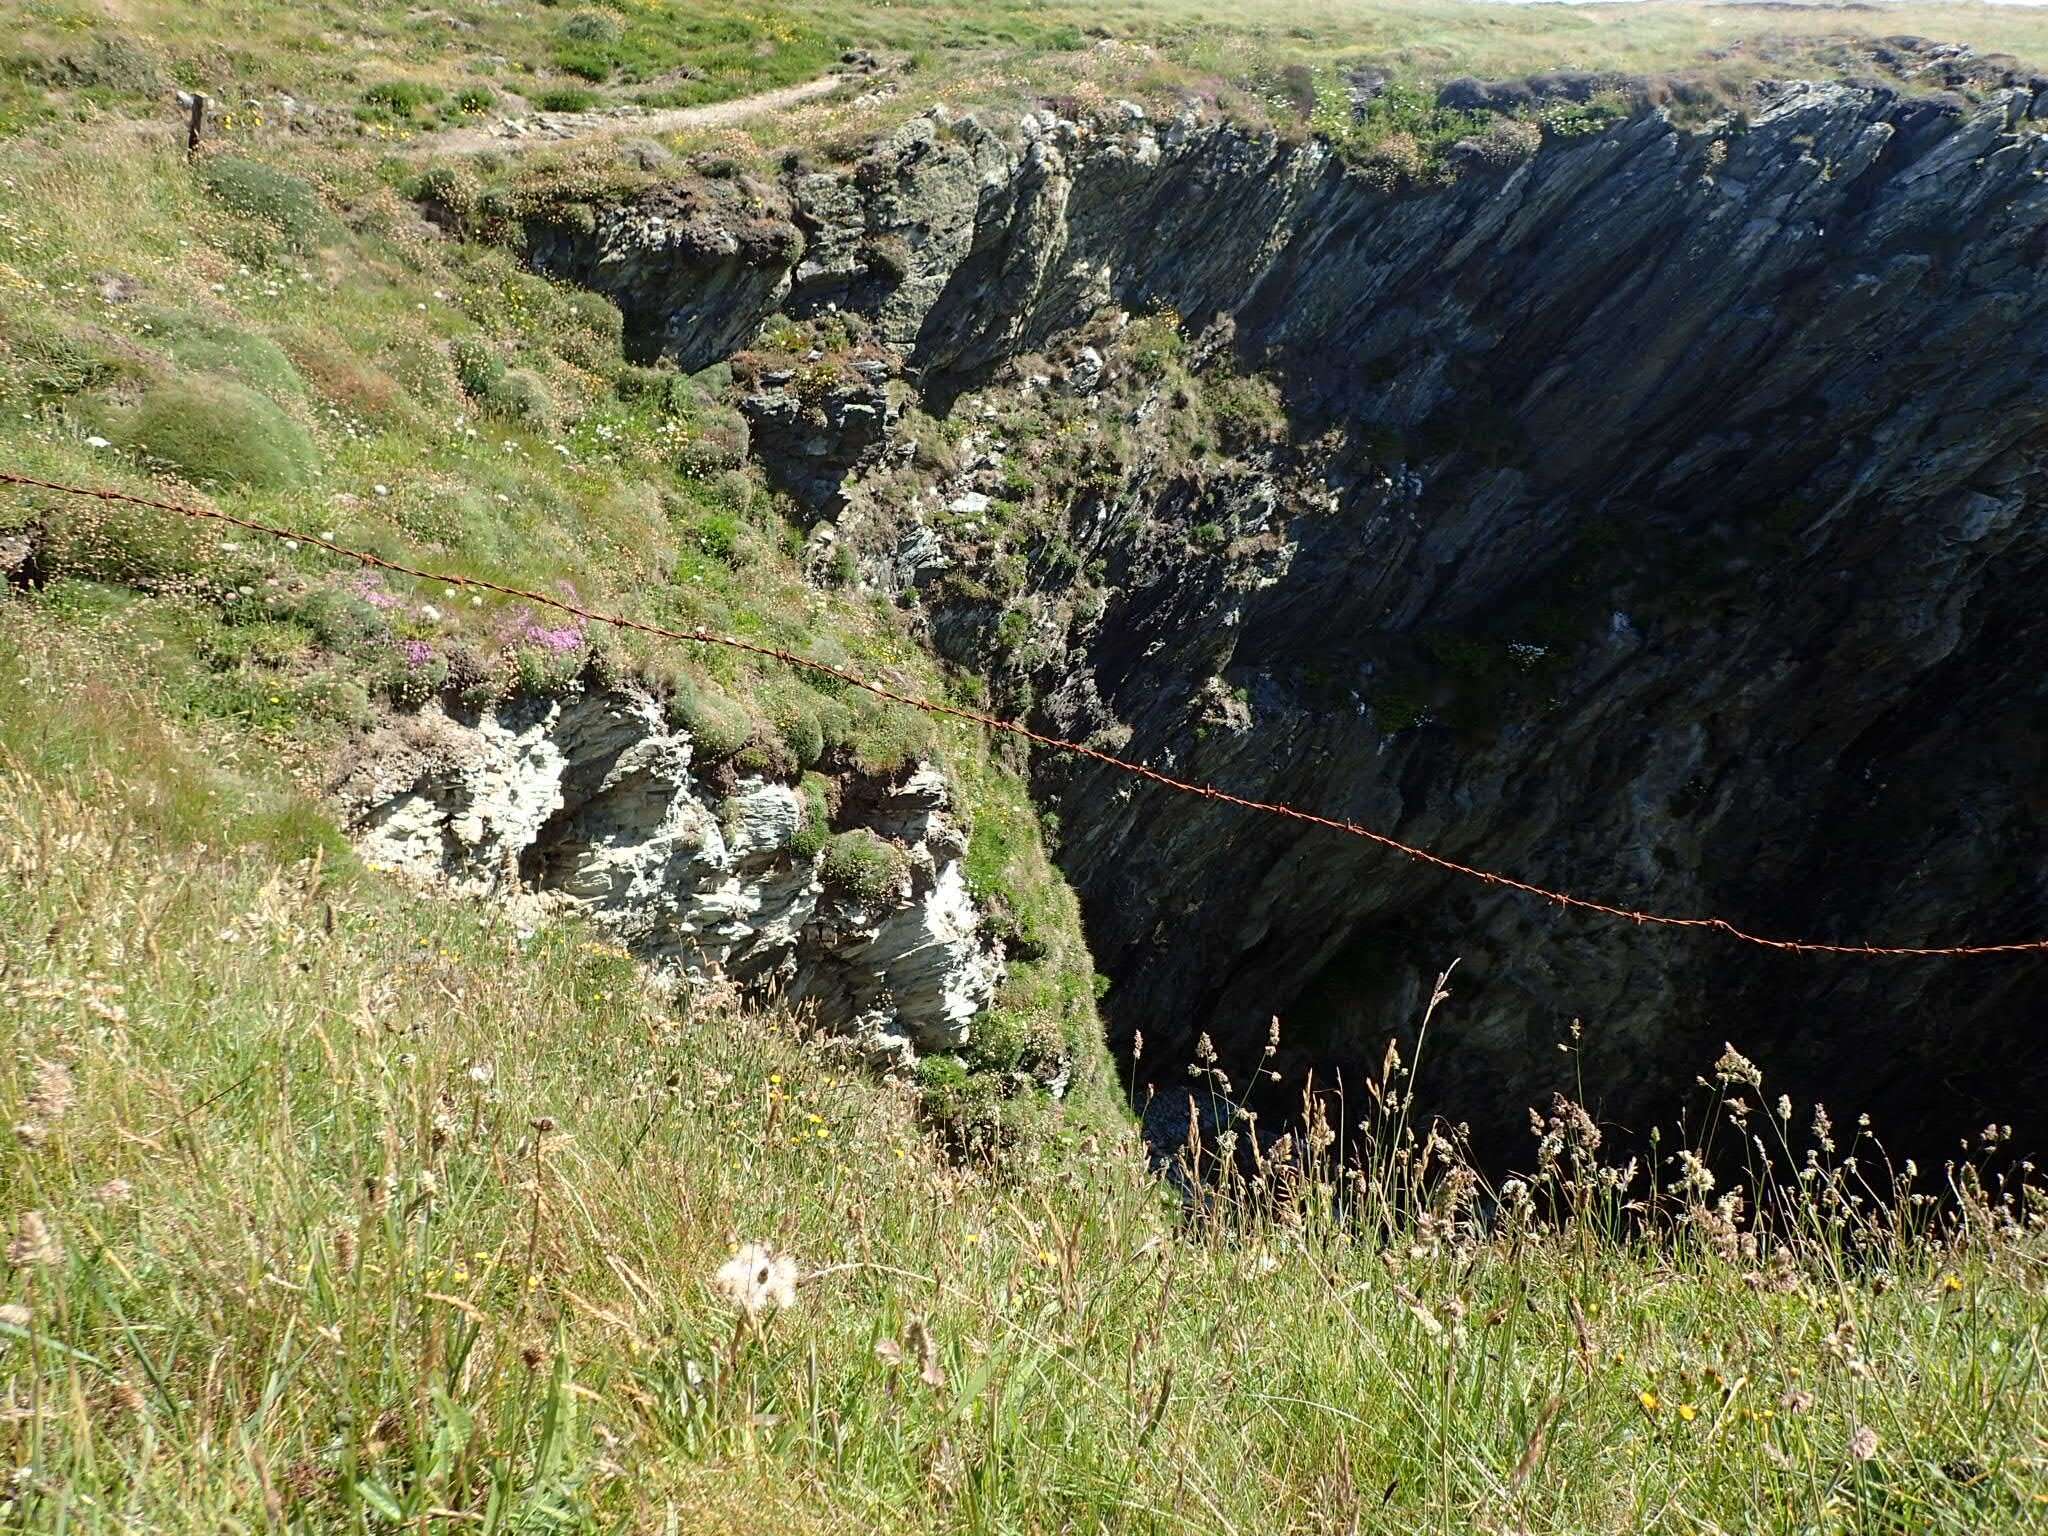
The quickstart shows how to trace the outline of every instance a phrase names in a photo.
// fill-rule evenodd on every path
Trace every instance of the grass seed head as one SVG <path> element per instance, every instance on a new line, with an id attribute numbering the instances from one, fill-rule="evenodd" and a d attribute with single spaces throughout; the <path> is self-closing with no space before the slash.
<path id="1" fill-rule="evenodd" d="M 49 1229 L 41 1212 L 31 1209 L 22 1213 L 17 1220 L 16 1234 L 7 1251 L 8 1262 L 16 1268 L 50 1267 L 61 1262 L 63 1254 L 62 1246 L 55 1234 Z"/>

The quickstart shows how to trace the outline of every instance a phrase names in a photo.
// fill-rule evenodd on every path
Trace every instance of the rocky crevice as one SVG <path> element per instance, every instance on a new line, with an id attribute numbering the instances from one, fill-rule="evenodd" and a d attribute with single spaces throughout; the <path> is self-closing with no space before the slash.
<path id="1" fill-rule="evenodd" d="M 801 249 L 701 283 L 645 208 L 614 210 L 573 240 L 540 239 L 549 269 L 602 286 L 689 366 L 747 328 L 731 306 L 857 315 L 903 392 L 967 433 L 958 464 L 924 461 L 887 410 L 835 425 L 829 357 L 754 379 L 757 452 L 822 515 L 813 550 L 852 552 L 860 580 L 919 607 L 941 645 L 1007 675 L 1040 723 L 1247 793 L 1357 819 L 1456 857 L 1647 910 L 1717 914 L 1795 937 L 1916 943 L 2048 933 L 2038 806 L 2048 635 L 2031 596 L 2048 562 L 2036 507 L 2048 485 L 2048 97 L 2009 87 L 1973 103 L 1862 84 L 1771 85 L 1748 114 L 1689 131 L 1656 110 L 1433 188 L 1390 188 L 1324 147 L 1123 107 L 1085 123 L 1038 112 L 1008 134 L 941 113 L 918 120 L 848 172 L 788 176 L 782 216 Z M 1794 1092 L 1864 1109 L 1923 1150 L 1990 1118 L 2038 1128 L 2045 1067 L 2012 1051 L 2042 973 L 2035 960 L 1879 965 L 1789 957 L 1581 918 L 1415 868 L 1361 843 L 1135 787 L 1101 769 L 1047 759 L 1038 765 L 1120 1030 L 1174 1070 L 1203 1030 L 1246 1067 L 1281 1014 L 1291 1070 L 1357 1076 L 1413 1018 L 1428 975 L 1461 957 L 1459 1006 L 1435 1043 L 1428 1088 L 1494 1152 L 1518 1147 L 1523 1108 L 1579 1073 L 1602 1116 L 1641 1131 L 1732 1038 Z M 1169 310 L 1203 340 L 1189 366 L 1270 378 L 1286 410 L 1283 440 L 1170 463 L 1140 450 L 1091 480 L 1053 480 L 1059 537 L 1010 544 L 982 518 L 1020 458 L 998 422 L 1060 392 L 1101 400 L 1089 431 L 1158 436 L 1179 408 L 1168 393 L 1104 395 L 1118 316 Z M 779 412 L 806 425 L 797 456 L 759 427 Z M 1562 1064 L 1555 1042 L 1583 1019 L 1583 1057 Z"/>

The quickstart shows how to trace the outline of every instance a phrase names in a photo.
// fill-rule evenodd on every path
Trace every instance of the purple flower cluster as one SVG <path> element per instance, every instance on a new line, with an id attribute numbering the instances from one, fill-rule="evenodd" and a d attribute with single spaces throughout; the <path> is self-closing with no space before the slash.
<path id="1" fill-rule="evenodd" d="M 399 606 L 401 600 L 398 596 L 387 591 L 377 578 L 365 574 L 357 577 L 348 584 L 348 592 L 378 610 L 389 610 Z"/>
<path id="2" fill-rule="evenodd" d="M 549 628 L 529 619 L 519 631 L 519 638 L 526 643 L 535 645 L 555 655 L 565 655 L 581 649 L 584 643 L 584 633 L 580 624 L 573 624 L 557 628 Z"/>
<path id="3" fill-rule="evenodd" d="M 409 639 L 400 643 L 399 649 L 408 666 L 415 668 L 424 667 L 434 656 L 433 646 L 427 641 L 420 639 Z"/>

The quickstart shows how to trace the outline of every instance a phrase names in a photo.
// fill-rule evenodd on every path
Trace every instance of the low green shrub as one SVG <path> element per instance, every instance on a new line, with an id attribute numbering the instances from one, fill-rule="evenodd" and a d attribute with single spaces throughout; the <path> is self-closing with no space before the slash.
<path id="1" fill-rule="evenodd" d="M 443 99 L 446 93 L 440 87 L 412 81 L 390 81 L 377 84 L 363 92 L 361 100 L 366 107 L 400 118 L 410 118 Z"/>
<path id="2" fill-rule="evenodd" d="M 535 107 L 543 111 L 563 113 L 578 113 L 590 111 L 599 104 L 600 98 L 596 92 L 581 86 L 549 87 L 536 93 L 531 99 Z"/>
<path id="3" fill-rule="evenodd" d="M 565 41 L 579 43 L 615 43 L 622 38 L 624 30 L 618 19 L 600 10 L 581 10 L 572 14 L 561 23 L 557 34 Z"/>
<path id="4" fill-rule="evenodd" d="M 1264 375 L 1226 375 L 1205 380 L 1203 394 L 1211 418 L 1228 445 L 1236 449 L 1279 440 L 1286 435 L 1289 420 L 1277 386 Z"/>
<path id="5" fill-rule="evenodd" d="M 722 405 L 701 402 L 684 416 L 685 436 L 678 454 L 678 469 L 688 477 L 702 479 L 739 467 L 745 463 L 750 445 L 750 432 L 744 417 L 737 411 Z"/>
<path id="6" fill-rule="evenodd" d="M 482 401 L 503 377 L 506 370 L 504 362 L 489 342 L 479 336 L 465 336 L 454 337 L 449 344 L 450 362 L 460 387 L 473 399 Z"/>
<path id="7" fill-rule="evenodd" d="M 974 1021 L 968 1052 L 973 1065 L 982 1070 L 1007 1073 L 1031 1070 L 1038 1066 L 1057 1062 L 1065 1046 L 1056 1024 L 1042 1014 L 1033 1015 L 1014 1008 L 994 1006 Z"/>
<path id="8" fill-rule="evenodd" d="M 573 289 L 562 294 L 562 309 L 568 321 L 594 338 L 613 347 L 620 345 L 623 337 L 624 319 L 621 311 L 613 301 L 601 294 L 587 290 Z"/>
<path id="9" fill-rule="evenodd" d="M 494 415 L 522 424 L 537 432 L 553 431 L 556 420 L 554 402 L 545 385 L 536 373 L 526 369 L 507 369 L 485 386 L 479 402 Z"/>
<path id="10" fill-rule="evenodd" d="M 107 420 L 106 435 L 138 454 L 175 469 L 196 483 L 279 491 L 302 486 L 314 478 L 318 467 L 318 452 L 308 431 L 261 394 L 230 380 L 199 375 L 178 375 L 152 384 L 133 406 L 116 412 Z"/>
<path id="11" fill-rule="evenodd" d="M 771 720 L 778 737 L 800 769 L 810 769 L 818 763 L 825 750 L 825 736 L 816 700 L 804 697 L 802 691 L 794 690 L 775 699 L 770 708 Z"/>
<path id="12" fill-rule="evenodd" d="M 918 1061 L 919 1114 L 933 1127 L 942 1142 L 957 1155 L 975 1159 L 986 1158 L 1037 1139 L 1046 1119 L 1046 1110 L 1027 1099 L 1007 1097 L 1003 1080 L 998 1074 L 971 1070 L 960 1058 L 948 1055 L 927 1055 Z"/>
<path id="13" fill-rule="evenodd" d="M 414 178 L 407 194 L 430 209 L 439 209 L 459 220 L 467 219 L 475 210 L 480 193 L 476 180 L 465 168 L 447 165 L 435 165 L 427 168 Z"/>
<path id="14" fill-rule="evenodd" d="M 204 188 L 226 207 L 266 223 L 294 252 L 307 253 L 340 237 L 340 226 L 309 182 L 268 165 L 238 156 L 218 155 L 201 161 L 197 173 Z"/>
<path id="15" fill-rule="evenodd" d="M 560 697 L 575 691 L 584 664 L 581 651 L 563 654 L 541 646 L 520 645 L 513 652 L 513 681 L 517 692 L 543 697 Z"/>
<path id="16" fill-rule="evenodd" d="M 819 876 L 829 892 L 862 905 L 875 905 L 889 895 L 906 867 L 903 851 L 868 828 L 857 828 L 833 836 L 826 842 Z"/>

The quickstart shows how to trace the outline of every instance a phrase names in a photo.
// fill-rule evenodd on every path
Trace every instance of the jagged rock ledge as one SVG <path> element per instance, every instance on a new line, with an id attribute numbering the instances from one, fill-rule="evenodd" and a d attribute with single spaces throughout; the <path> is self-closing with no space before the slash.
<path id="1" fill-rule="evenodd" d="M 466 894 L 506 897 L 544 910 L 578 912 L 658 970 L 683 983 L 724 979 L 802 1010 L 873 1063 L 904 1068 L 921 1052 L 961 1050 L 1004 979 L 1004 955 L 981 921 L 961 868 L 968 835 L 943 772 L 921 763 L 892 781 L 842 780 L 832 831 L 867 830 L 895 852 L 885 879 L 855 885 L 832 879 L 803 790 L 762 779 L 699 771 L 689 734 L 670 723 L 660 702 L 636 689 L 602 688 L 561 697 L 520 696 L 468 715 L 437 704 L 394 719 L 372 737 L 336 788 L 364 857 Z"/>

